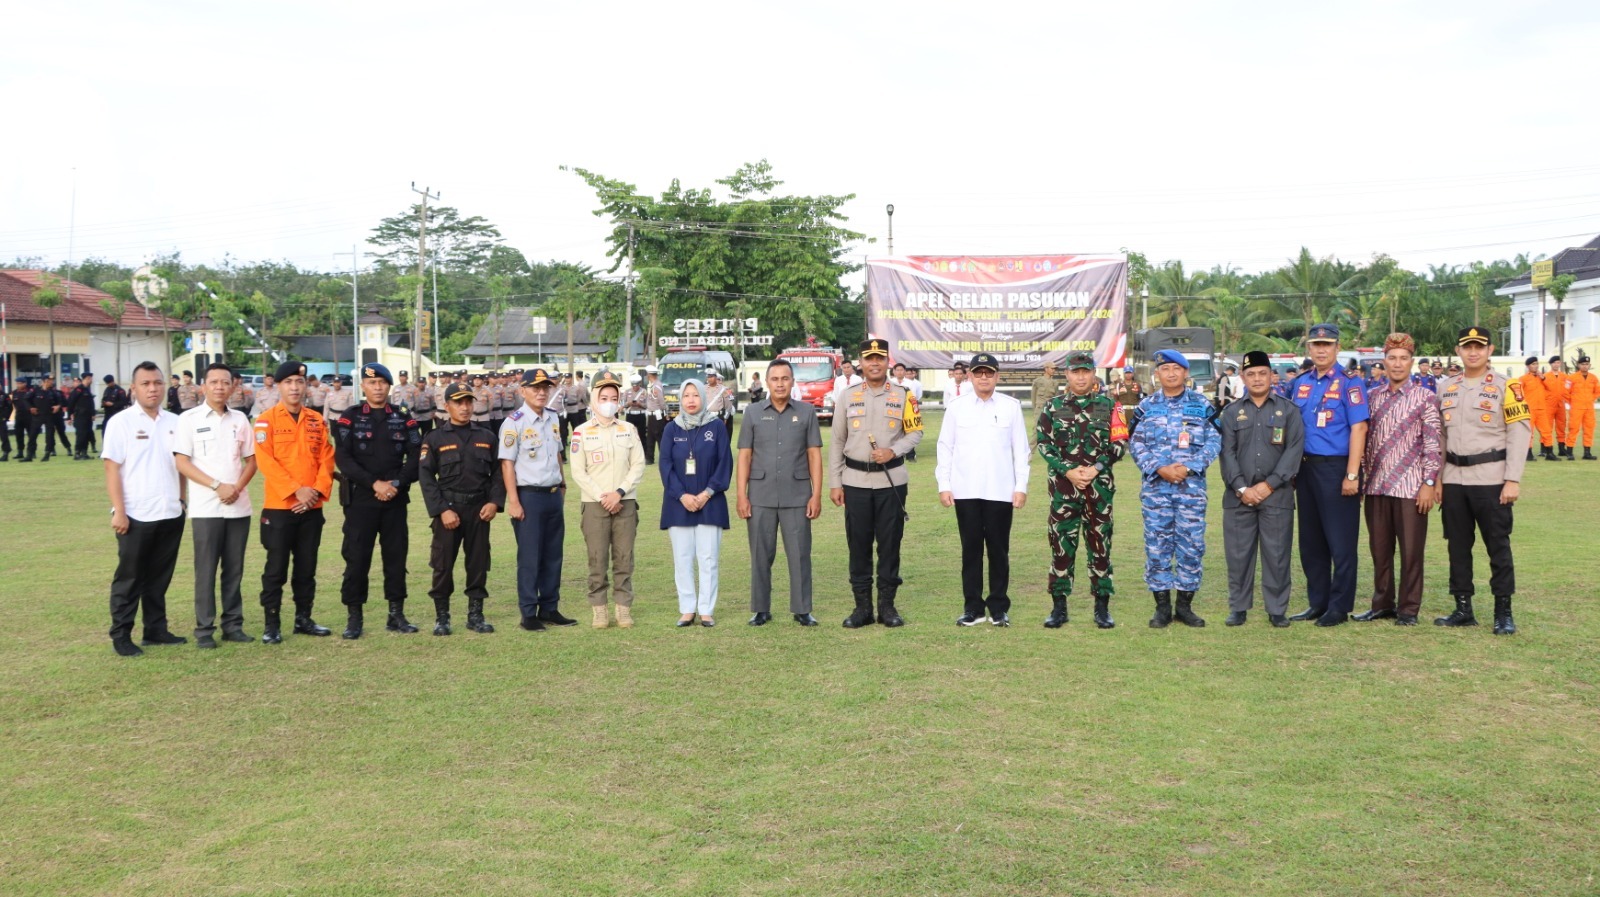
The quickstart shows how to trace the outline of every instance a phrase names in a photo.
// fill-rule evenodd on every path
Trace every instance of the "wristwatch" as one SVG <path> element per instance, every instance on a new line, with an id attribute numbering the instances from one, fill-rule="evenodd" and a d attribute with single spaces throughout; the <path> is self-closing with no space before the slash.
<path id="1" fill-rule="evenodd" d="M 210 487 L 211 491 L 215 492 L 219 490 L 222 483 L 219 478 L 214 480 Z"/>
<path id="2" fill-rule="evenodd" d="M 1428 478 L 1423 481 L 1425 486 L 1432 487 L 1437 483 L 1433 478 Z"/>
<path id="3" fill-rule="evenodd" d="M 1359 473 L 1347 473 L 1344 478 L 1348 481 L 1357 481 L 1359 478 Z"/>

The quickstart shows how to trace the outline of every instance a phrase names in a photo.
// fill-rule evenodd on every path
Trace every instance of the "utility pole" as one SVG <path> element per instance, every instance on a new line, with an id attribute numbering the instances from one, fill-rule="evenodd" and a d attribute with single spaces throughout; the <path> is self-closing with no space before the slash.
<path id="1" fill-rule="evenodd" d="M 424 296 L 424 266 L 426 259 L 426 224 L 427 204 L 430 199 L 436 200 L 440 198 L 439 194 L 429 192 L 429 188 L 417 189 L 412 181 L 411 189 L 422 196 L 419 208 L 419 256 L 417 266 L 417 286 L 412 333 L 413 361 L 412 370 L 421 373 L 421 332 Z"/>
<path id="2" fill-rule="evenodd" d="M 439 317 L 437 301 L 437 264 L 430 266 L 432 273 L 432 314 L 431 318 L 432 328 L 432 335 L 431 346 L 437 357 L 439 353 Z M 420 371 L 415 372 L 420 376 Z"/>
<path id="3" fill-rule="evenodd" d="M 634 225 L 630 224 L 628 228 L 628 267 L 625 284 L 626 292 L 624 341 L 625 351 L 621 362 L 631 366 L 633 358 L 632 343 L 632 327 L 631 320 L 635 286 L 634 259 L 636 238 Z"/>
<path id="4" fill-rule="evenodd" d="M 887 217 L 888 226 L 887 237 L 887 251 L 889 256 L 893 256 L 894 252 L 893 245 L 893 231 L 892 226 L 893 220 L 893 216 L 895 209 L 893 204 L 888 204 L 885 209 Z"/>

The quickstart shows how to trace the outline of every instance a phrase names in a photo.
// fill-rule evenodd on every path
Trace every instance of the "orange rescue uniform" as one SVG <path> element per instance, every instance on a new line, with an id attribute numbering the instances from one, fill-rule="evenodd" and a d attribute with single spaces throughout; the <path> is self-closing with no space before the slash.
<path id="1" fill-rule="evenodd" d="M 1551 419 L 1542 376 L 1529 371 L 1517 379 L 1522 385 L 1524 396 L 1530 410 L 1536 441 L 1544 447 L 1553 447 Z"/>
<path id="2" fill-rule="evenodd" d="M 1546 395 L 1547 419 L 1552 427 L 1555 441 L 1565 444 L 1567 425 L 1567 416 L 1566 405 L 1569 400 L 1569 374 L 1550 371 L 1544 375 L 1543 380 Z"/>
<path id="3" fill-rule="evenodd" d="M 256 457 L 264 482 L 264 509 L 291 509 L 298 503 L 294 493 L 301 487 L 313 488 L 327 500 L 331 495 L 335 452 L 324 416 L 303 406 L 297 419 L 280 403 L 266 410 L 255 423 Z"/>
<path id="4" fill-rule="evenodd" d="M 1582 444 L 1586 449 L 1592 448 L 1595 425 L 1594 403 L 1600 396 L 1600 378 L 1592 372 L 1579 372 L 1571 375 L 1571 382 L 1569 422 L 1566 440 L 1569 447 L 1577 445 L 1581 434 Z"/>

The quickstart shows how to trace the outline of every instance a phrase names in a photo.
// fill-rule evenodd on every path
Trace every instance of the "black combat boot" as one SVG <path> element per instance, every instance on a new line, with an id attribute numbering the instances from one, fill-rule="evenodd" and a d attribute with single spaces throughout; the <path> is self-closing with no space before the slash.
<path id="1" fill-rule="evenodd" d="M 1591 461 L 1600 460 L 1592 452 L 1590 446 L 1585 446 L 1584 451 L 1583 460 Z"/>
<path id="2" fill-rule="evenodd" d="M 363 606 L 358 604 L 347 605 L 347 626 L 340 636 L 345 640 L 356 640 L 362 636 L 364 621 Z"/>
<path id="3" fill-rule="evenodd" d="M 1206 625 L 1205 620 L 1194 613 L 1191 607 L 1192 602 L 1195 596 L 1195 592 L 1179 590 L 1177 594 L 1177 599 L 1174 617 L 1186 625 L 1195 628 L 1202 628 Z"/>
<path id="4" fill-rule="evenodd" d="M 1561 460 L 1566 458 L 1567 454 L 1567 447 L 1563 442 L 1557 441 L 1555 455 L 1555 460 Z"/>
<path id="5" fill-rule="evenodd" d="M 1512 614 L 1512 595 L 1494 596 L 1494 616 L 1493 635 L 1506 635 L 1515 634 L 1517 630 Z"/>
<path id="6" fill-rule="evenodd" d="M 43 457 L 39 459 L 40 463 L 48 462 L 55 452 L 51 451 L 47 451 L 43 456 Z"/>
<path id="7" fill-rule="evenodd" d="M 1106 595 L 1095 595 L 1093 618 L 1097 627 L 1101 629 L 1114 629 L 1115 623 L 1109 613 L 1109 604 L 1110 596 Z"/>
<path id="8" fill-rule="evenodd" d="M 10 461 L 10 457 L 9 439 L 3 447 L 3 452 L 0 452 L 0 463 L 6 462 Z M 0 422 L 0 426 L 3 426 L 3 422 Z M 0 435 L 5 435 L 2 431 Z"/>
<path id="9" fill-rule="evenodd" d="M 404 601 L 390 601 L 388 617 L 386 627 L 388 631 L 407 634 L 419 632 L 418 628 L 409 622 L 403 613 Z"/>
<path id="10" fill-rule="evenodd" d="M 1540 457 L 1544 460 L 1556 460 L 1556 459 L 1551 448 L 1547 446 L 1542 446 L 1540 452 Z"/>
<path id="11" fill-rule="evenodd" d="M 448 636 L 452 634 L 451 619 L 448 602 L 436 602 L 436 624 L 432 631 L 434 636 Z"/>
<path id="12" fill-rule="evenodd" d="M 263 644 L 280 644 L 282 640 L 281 632 L 280 611 L 276 609 L 267 609 L 264 613 L 264 629 L 262 640 Z"/>
<path id="13" fill-rule="evenodd" d="M 485 620 L 483 612 L 484 598 L 469 598 L 469 611 L 467 629 L 479 633 L 493 633 L 495 630 L 493 626 Z"/>
<path id="14" fill-rule="evenodd" d="M 1530 447 L 1528 450 L 1526 461 L 1535 461 L 1536 457 L 1530 445 Z"/>
<path id="15" fill-rule="evenodd" d="M 330 629 L 319 624 L 310 616 L 310 611 L 309 607 L 303 611 L 297 607 L 294 622 L 293 633 L 298 634 L 317 636 L 327 636 L 332 634 Z"/>
<path id="16" fill-rule="evenodd" d="M 1455 627 L 1477 626 L 1477 622 L 1473 612 L 1471 595 L 1454 595 L 1455 609 L 1449 616 L 1436 618 L 1434 622 L 1436 626 Z"/>
<path id="17" fill-rule="evenodd" d="M 1044 627 L 1053 629 L 1063 627 L 1069 620 L 1067 599 L 1064 595 L 1059 597 L 1052 597 L 1052 611 L 1044 622 Z"/>
<path id="18" fill-rule="evenodd" d="M 843 623 L 843 627 L 852 629 L 872 625 L 875 621 L 872 609 L 872 598 L 870 590 L 863 590 L 854 592 L 855 608 L 851 615 Z"/>
<path id="19" fill-rule="evenodd" d="M 905 625 L 905 622 L 895 607 L 896 588 L 880 589 L 878 605 L 878 622 L 885 627 L 894 628 Z"/>
<path id="20" fill-rule="evenodd" d="M 1164 591 L 1152 591 L 1155 601 L 1155 613 L 1148 625 L 1152 628 L 1164 628 L 1168 626 L 1172 619 L 1171 590 Z"/>

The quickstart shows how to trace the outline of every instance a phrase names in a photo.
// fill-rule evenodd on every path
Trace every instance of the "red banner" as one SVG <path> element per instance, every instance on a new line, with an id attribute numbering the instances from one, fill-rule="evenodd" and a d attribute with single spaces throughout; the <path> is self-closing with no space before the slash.
<path id="1" fill-rule="evenodd" d="M 1099 368 L 1122 367 L 1126 354 L 1127 258 L 1117 255 L 967 256 L 912 256 L 868 260 L 868 335 L 889 339 L 894 360 L 921 369 L 943 369 L 978 352 L 993 353 L 1007 370 L 1040 369 L 1049 361 L 1062 366 L 1069 351 L 1092 350 Z"/>

